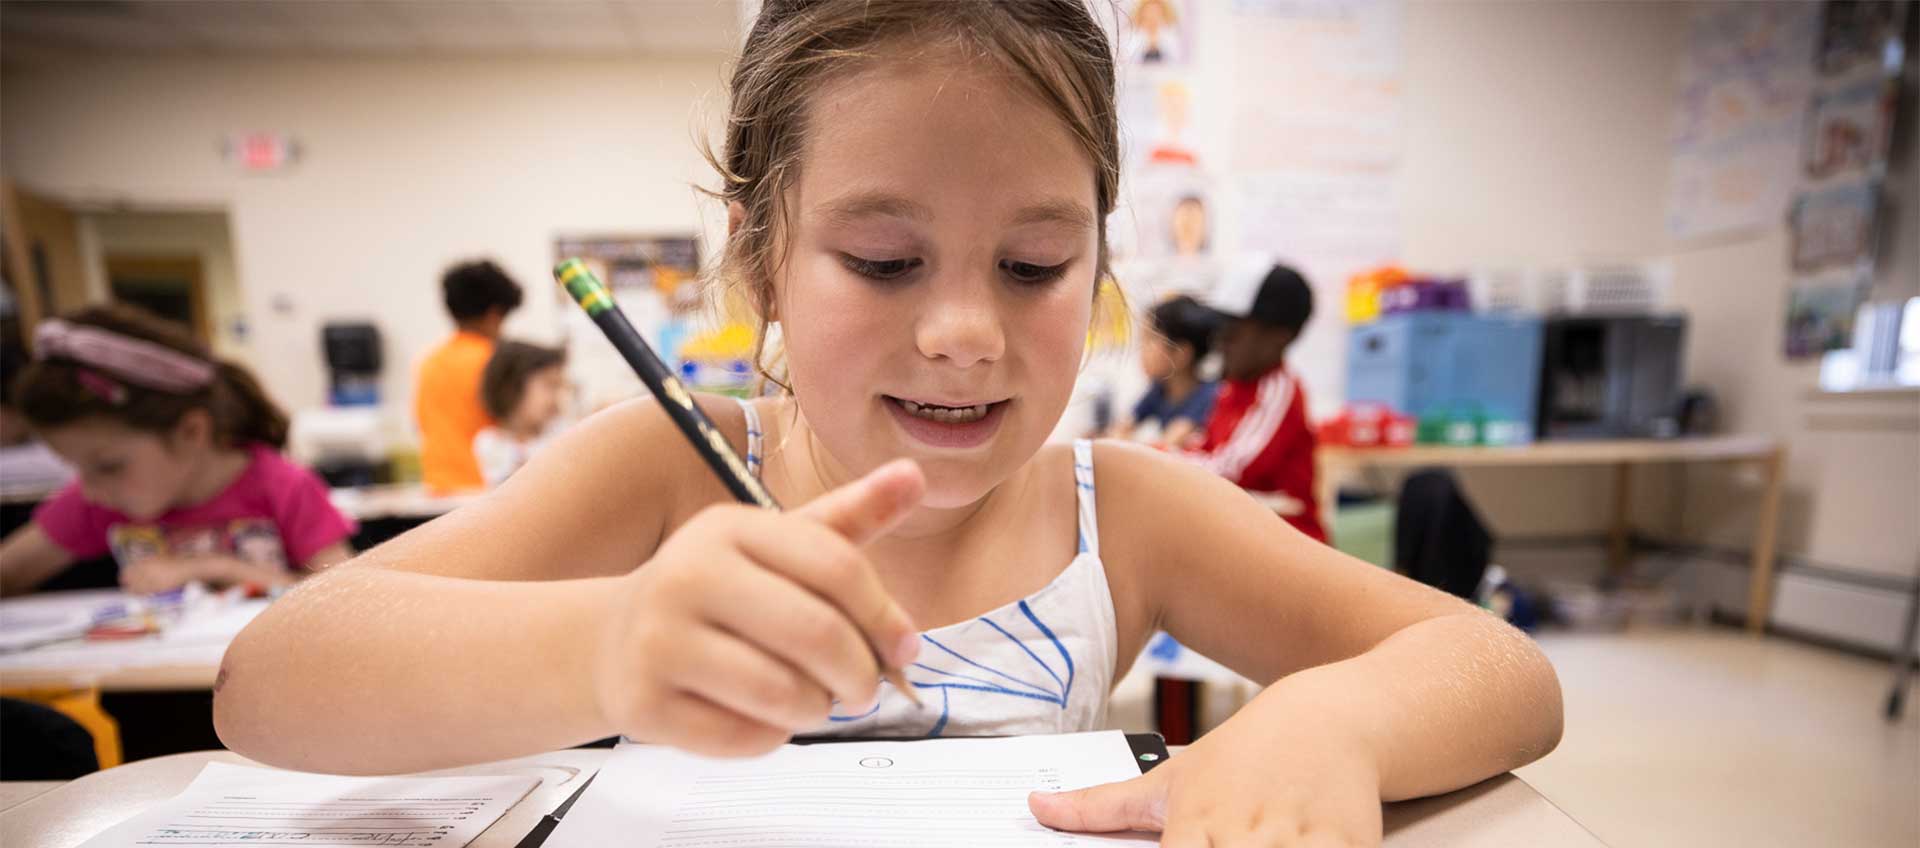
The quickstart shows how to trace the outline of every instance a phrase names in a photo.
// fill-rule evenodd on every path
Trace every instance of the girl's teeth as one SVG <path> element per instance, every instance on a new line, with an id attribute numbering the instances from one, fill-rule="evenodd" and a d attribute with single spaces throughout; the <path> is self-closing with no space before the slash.
<path id="1" fill-rule="evenodd" d="M 986 404 L 955 408 L 926 405 L 900 398 L 900 404 L 910 415 L 944 423 L 960 424 L 976 422 L 984 417 L 990 406 Z"/>

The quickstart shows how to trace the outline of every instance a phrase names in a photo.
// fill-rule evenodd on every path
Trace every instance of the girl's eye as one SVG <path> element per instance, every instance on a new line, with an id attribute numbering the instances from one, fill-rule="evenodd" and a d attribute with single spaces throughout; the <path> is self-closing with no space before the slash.
<path id="1" fill-rule="evenodd" d="M 1001 260 L 1000 267 L 1010 278 L 1022 284 L 1037 285 L 1051 282 L 1062 276 L 1070 263 L 1064 262 L 1056 265 L 1046 266 L 1010 260 Z"/>
<path id="2" fill-rule="evenodd" d="M 922 264 L 919 258 L 907 258 L 880 260 L 870 260 L 843 253 L 841 259 L 844 266 L 855 274 L 875 280 L 888 281 L 898 279 Z"/>

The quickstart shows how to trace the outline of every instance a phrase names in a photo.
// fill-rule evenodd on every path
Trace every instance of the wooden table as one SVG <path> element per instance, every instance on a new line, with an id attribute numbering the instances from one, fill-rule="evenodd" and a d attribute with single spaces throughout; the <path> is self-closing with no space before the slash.
<path id="1" fill-rule="evenodd" d="M 13 848 L 72 848 L 109 827 L 181 792 L 208 762 L 258 765 L 230 751 L 207 751 L 144 760 L 83 777 L 0 813 L 0 844 Z M 1494 846 L 1527 845 L 1536 848 L 1592 848 L 1603 843 L 1525 783 L 1510 773 L 1440 797 L 1385 805 L 1385 846 Z M 525 775 L 540 777 L 542 783 L 471 844 L 476 848 L 511 848 L 601 765 L 610 752 L 605 749 L 576 749 L 439 772 L 434 774 Z"/>
<path id="2" fill-rule="evenodd" d="M 1424 445 L 1401 448 L 1360 448 L 1324 446 L 1317 451 L 1319 498 L 1322 516 L 1333 516 L 1339 480 L 1344 473 L 1374 469 L 1410 469 L 1422 467 L 1498 467 L 1613 466 L 1614 488 L 1609 537 L 1609 569 L 1614 576 L 1623 577 L 1630 563 L 1630 484 L 1633 465 L 1685 462 L 1752 462 L 1763 472 L 1764 488 L 1752 541 L 1747 623 L 1749 632 L 1762 633 L 1770 615 L 1777 523 L 1783 485 L 1785 447 L 1770 437 L 1743 435 L 1663 440 L 1550 441 L 1512 447 L 1455 447 Z"/>

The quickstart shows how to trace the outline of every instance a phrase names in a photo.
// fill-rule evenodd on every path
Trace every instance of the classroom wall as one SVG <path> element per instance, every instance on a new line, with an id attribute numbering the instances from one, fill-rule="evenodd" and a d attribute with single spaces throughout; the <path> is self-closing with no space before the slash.
<path id="1" fill-rule="evenodd" d="M 721 55 L 638 59 L 465 59 L 123 58 L 7 72 L 0 79 L 0 167 L 21 185 L 87 208 L 186 208 L 226 210 L 252 363 L 274 395 L 293 409 L 322 404 L 326 390 L 317 330 L 328 319 L 376 319 L 385 333 L 389 366 L 382 385 L 391 434 L 412 440 L 410 403 L 414 362 L 452 329 L 438 300 L 437 276 L 449 262 L 472 256 L 494 256 L 529 289 L 526 306 L 507 323 L 508 334 L 552 341 L 560 332 L 548 270 L 557 233 L 687 233 L 704 226 L 691 184 L 708 173 L 695 148 L 696 129 L 720 112 Z M 241 174 L 222 157 L 222 140 L 233 132 L 285 132 L 301 146 L 300 161 L 281 174 Z"/>

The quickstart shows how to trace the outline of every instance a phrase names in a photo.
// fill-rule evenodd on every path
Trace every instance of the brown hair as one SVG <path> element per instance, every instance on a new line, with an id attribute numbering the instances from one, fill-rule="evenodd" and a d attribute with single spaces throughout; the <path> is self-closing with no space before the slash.
<path id="1" fill-rule="evenodd" d="M 232 448 L 260 442 L 278 449 L 285 447 L 289 427 L 287 415 L 268 397 L 254 376 L 242 366 L 215 358 L 183 327 L 128 304 L 90 306 L 61 317 L 70 324 L 93 327 L 156 344 L 206 361 L 214 366 L 214 377 L 205 387 L 181 395 L 140 386 L 112 370 L 78 363 L 59 356 L 36 360 L 20 376 L 15 399 L 23 414 L 35 429 L 57 428 L 88 418 L 106 418 L 137 430 L 163 435 L 171 432 L 185 414 L 197 408 L 209 411 L 216 443 Z M 101 383 L 81 379 L 82 371 L 106 378 L 115 391 L 103 392 Z"/>
<path id="2" fill-rule="evenodd" d="M 1061 119 L 1094 165 L 1099 242 L 1095 292 L 1097 309 L 1111 309 L 1119 288 L 1111 284 L 1105 223 L 1118 194 L 1120 148 L 1114 99 L 1115 71 L 1109 41 L 1083 0 L 767 0 L 748 35 L 730 82 L 730 105 L 722 155 L 705 152 L 723 181 L 712 197 L 744 208 L 744 219 L 729 237 L 720 260 L 705 279 L 709 293 L 728 317 L 747 317 L 757 322 L 752 358 L 761 376 L 787 389 L 763 362 L 772 298 L 771 273 L 783 258 L 784 246 L 775 244 L 775 223 L 787 223 L 783 197 L 796 180 L 806 134 L 805 117 L 809 94 L 826 79 L 872 59 L 886 42 L 907 37 L 926 44 L 941 35 L 984 61 L 997 62 L 1030 88 Z"/>
<path id="3" fill-rule="evenodd" d="M 498 342 L 482 373 L 480 392 L 483 405 L 490 416 L 497 422 L 504 423 L 523 398 L 528 380 L 534 374 L 544 369 L 564 364 L 566 357 L 566 350 L 508 340 Z"/>

